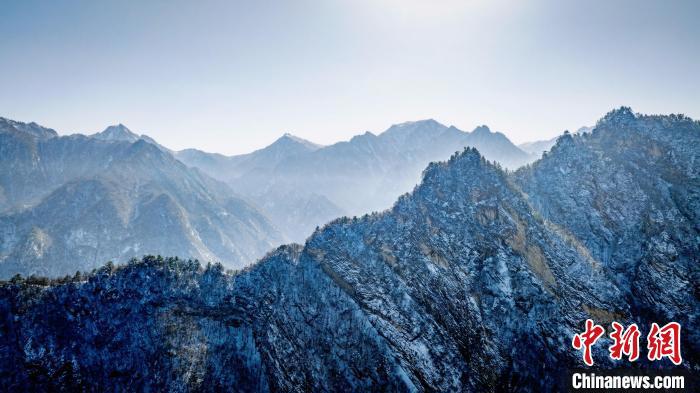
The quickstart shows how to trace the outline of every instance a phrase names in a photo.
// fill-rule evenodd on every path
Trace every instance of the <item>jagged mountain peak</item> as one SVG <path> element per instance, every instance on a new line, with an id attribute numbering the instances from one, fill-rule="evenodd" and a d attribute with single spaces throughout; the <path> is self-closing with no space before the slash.
<path id="1" fill-rule="evenodd" d="M 625 106 L 621 106 L 621 107 L 613 110 L 607 113 L 598 123 L 598 125 L 623 126 L 627 126 L 631 123 L 637 120 L 637 116 L 630 107 Z"/>
<path id="2" fill-rule="evenodd" d="M 479 139 L 508 140 L 509 144 L 513 144 L 503 133 L 496 131 L 491 130 L 487 125 L 480 125 L 473 130 L 469 135 L 474 138 Z"/>
<path id="3" fill-rule="evenodd" d="M 12 131 L 24 133 L 36 138 L 43 139 L 53 138 L 58 136 L 58 133 L 52 129 L 44 127 L 34 122 L 26 123 L 9 119 L 8 118 L 0 117 L 0 132 L 7 131 Z"/>
<path id="4" fill-rule="evenodd" d="M 571 133 L 569 131 L 565 131 L 564 133 L 557 138 L 555 144 L 551 148 L 551 152 L 561 152 L 565 148 L 574 146 L 575 142 L 575 138 L 579 136 Z"/>
<path id="5" fill-rule="evenodd" d="M 101 132 L 92 135 L 92 137 L 97 139 L 111 141 L 121 141 L 134 142 L 140 139 L 139 135 L 133 132 L 123 124 L 120 123 L 116 125 L 111 125 Z"/>
<path id="6" fill-rule="evenodd" d="M 532 157 L 527 153 L 512 143 L 507 136 L 500 132 L 491 130 L 487 125 L 482 125 L 477 127 L 471 132 L 466 134 L 467 145 L 477 147 L 484 156 L 496 161 L 508 168 L 516 168 L 528 162 L 532 161 Z"/>
<path id="7" fill-rule="evenodd" d="M 426 120 L 410 121 L 393 125 L 378 136 L 383 140 L 390 142 L 399 146 L 414 148 L 424 143 L 430 143 L 431 140 L 443 134 L 449 128 L 433 119 L 424 119 Z"/>
<path id="8" fill-rule="evenodd" d="M 447 161 L 435 162 L 431 162 L 425 170 L 423 176 L 423 182 L 429 184 L 438 177 L 445 176 L 455 176 L 464 180 L 461 175 L 468 171 L 470 175 L 468 181 L 474 181 L 478 175 L 485 175 L 490 176 L 494 174 L 494 171 L 501 172 L 499 168 L 484 158 L 476 148 L 470 147 L 466 147 L 461 152 L 457 152 L 450 157 Z"/>
<path id="9" fill-rule="evenodd" d="M 108 265 L 86 276 L 58 280 L 14 279 L 0 287 L 0 317 L 7 333 L 0 336 L 0 350 L 9 361 L 0 362 L 0 380 L 11 390 L 49 390 L 53 387 L 76 388 L 87 383 L 99 390 L 138 385 L 151 390 L 205 390 L 207 386 L 244 390 L 368 391 L 383 387 L 391 391 L 563 391 L 571 384 L 560 376 L 584 365 L 578 352 L 571 350 L 571 339 L 589 317 L 602 325 L 636 323 L 646 332 L 651 322 L 674 321 L 691 327 L 700 314 L 694 279 L 698 252 L 698 174 L 695 169 L 700 123 L 680 123 L 673 117 L 639 116 L 632 127 L 603 127 L 589 135 L 563 135 L 561 143 L 574 142 L 567 154 L 550 154 L 535 165 L 507 173 L 486 161 L 478 150 L 468 147 L 444 162 L 431 163 L 421 184 L 384 213 L 337 220 L 316 231 L 304 244 L 279 247 L 257 263 L 231 276 L 218 264 L 201 267 L 197 262 L 151 257 L 123 266 Z M 698 370 L 699 336 L 687 328 L 681 337 L 684 359 L 682 370 Z M 138 223 L 145 226 L 162 213 L 176 209 L 175 199 L 158 192 L 147 200 L 151 213 Z M 25 243 L 39 258 L 58 237 L 48 232 L 30 230 Z M 604 370 L 620 367 L 608 355 L 607 344 L 593 348 L 596 366 Z M 97 194 L 86 186 L 85 201 Z M 83 199 L 67 198 L 81 206 Z M 186 221 L 173 213 L 176 223 Z"/>
<path id="10" fill-rule="evenodd" d="M 139 135 L 131 130 L 123 124 L 119 123 L 120 124 L 108 126 L 104 131 L 91 135 L 90 137 L 100 140 L 112 142 L 124 142 L 133 143 L 141 141 L 152 145 L 163 151 L 163 152 L 172 153 L 172 151 L 161 145 L 155 140 L 147 135 L 143 134 Z"/>
<path id="11" fill-rule="evenodd" d="M 412 127 L 423 126 L 440 127 L 444 127 L 444 125 L 432 118 L 427 118 L 429 119 L 424 119 L 412 121 L 408 121 L 392 125 L 392 127 Z"/>
<path id="12" fill-rule="evenodd" d="M 408 121 L 401 123 L 395 124 L 388 128 L 382 135 L 389 135 L 397 133 L 411 132 L 417 130 L 442 130 L 448 127 L 439 122 L 431 118 L 430 119 L 426 119 L 414 121 Z"/>
<path id="13" fill-rule="evenodd" d="M 352 143 L 356 143 L 361 141 L 365 141 L 373 139 L 377 137 L 378 136 L 369 131 L 366 131 L 365 133 L 353 136 L 350 141 Z"/>
<path id="14" fill-rule="evenodd" d="M 309 150 L 316 150 L 321 146 L 310 141 L 294 135 L 290 132 L 286 132 L 268 147 L 275 146 L 283 146 L 287 147 L 291 145 L 299 145 Z"/>
<path id="15" fill-rule="evenodd" d="M 466 165 L 474 165 L 485 161 L 485 159 L 477 149 L 473 147 L 465 147 L 462 151 L 454 153 L 447 161 L 442 162 L 442 164 L 448 167 L 454 167 Z"/>
<path id="16" fill-rule="evenodd" d="M 477 135 L 482 134 L 491 134 L 493 133 L 490 128 L 486 125 L 480 125 L 473 130 L 472 133 Z"/>

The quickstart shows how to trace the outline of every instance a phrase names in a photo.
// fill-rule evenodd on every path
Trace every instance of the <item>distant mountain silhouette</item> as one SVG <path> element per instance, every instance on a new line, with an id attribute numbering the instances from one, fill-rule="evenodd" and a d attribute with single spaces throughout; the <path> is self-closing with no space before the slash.
<path id="1" fill-rule="evenodd" d="M 369 132 L 329 146 L 319 146 L 287 134 L 269 146 L 249 154 L 229 157 L 192 150 L 179 151 L 176 156 L 187 165 L 199 168 L 211 176 L 230 184 L 235 191 L 255 202 L 291 240 L 301 242 L 316 227 L 340 215 L 357 215 L 388 208 L 396 197 L 411 190 L 419 181 L 423 169 L 429 162 L 443 159 L 467 146 L 477 147 L 488 159 L 494 160 L 509 168 L 516 168 L 530 161 L 532 157 L 514 145 L 502 133 L 492 132 L 487 126 L 480 126 L 471 133 L 445 126 L 434 120 L 430 119 L 394 125 L 378 136 Z"/>
<path id="2" fill-rule="evenodd" d="M 133 133 L 122 125 L 107 128 L 104 132 L 88 137 L 83 135 L 59 136 L 53 131 L 33 124 L 27 124 L 1 119 L 0 127 L 0 234 L 0 276 L 7 277 L 17 273 L 27 274 L 61 275 L 98 266 L 108 260 L 121 261 L 151 253 L 159 253 L 226 262 L 229 267 L 242 267 L 263 255 L 266 250 L 282 241 L 282 236 L 264 216 L 248 203 L 237 197 L 228 186 L 184 165 L 162 148 Z"/>

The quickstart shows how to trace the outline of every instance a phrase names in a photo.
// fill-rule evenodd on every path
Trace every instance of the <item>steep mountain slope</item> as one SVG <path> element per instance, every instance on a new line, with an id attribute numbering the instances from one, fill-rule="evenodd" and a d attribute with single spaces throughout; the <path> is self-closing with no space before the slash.
<path id="1" fill-rule="evenodd" d="M 46 181 L 45 177 L 38 170 L 38 142 L 59 136 L 54 130 L 42 127 L 34 123 L 23 123 L 3 118 L 0 118 L 0 212 L 27 204 L 45 193 L 41 188 L 42 184 L 38 184 Z"/>
<path id="2" fill-rule="evenodd" d="M 55 131 L 32 123 L 23 123 L 0 118 L 0 188 L 4 197 L 0 197 L 0 212 L 15 209 L 20 209 L 34 205 L 62 185 L 70 181 L 97 175 L 108 169 L 113 158 L 129 144 L 142 139 L 122 125 L 109 127 L 104 131 L 88 137 L 80 134 L 59 137 Z"/>
<path id="3" fill-rule="evenodd" d="M 491 131 L 484 125 L 469 133 L 445 126 L 432 119 L 394 125 L 378 136 L 369 132 L 354 137 L 349 141 L 322 147 L 286 135 L 269 147 L 244 156 L 227 157 L 194 151 L 178 152 L 178 158 L 189 165 L 197 167 L 214 177 L 229 182 L 238 192 L 255 201 L 275 222 L 291 240 L 301 241 L 316 227 L 340 215 L 358 215 L 387 208 L 399 195 L 412 189 L 419 181 L 422 170 L 429 162 L 442 159 L 467 146 L 477 147 L 487 158 L 496 160 L 509 167 L 515 168 L 529 161 L 530 157 L 511 143 L 503 134 Z"/>
<path id="4" fill-rule="evenodd" d="M 570 349 L 571 337 L 591 315 L 627 321 L 635 317 L 603 267 L 585 254 L 573 240 L 560 234 L 534 212 L 506 174 L 485 161 L 475 150 L 468 150 L 443 163 L 429 165 L 421 185 L 400 199 L 388 213 L 335 221 L 313 235 L 304 246 L 282 247 L 254 266 L 235 275 L 225 275 L 215 266 L 203 271 L 191 263 L 150 259 L 115 270 L 107 267 L 85 281 L 45 287 L 18 282 L 2 286 L 2 330 L 8 332 L 0 340 L 6 367 L 0 373 L 6 386 L 90 385 L 105 390 L 136 384 L 154 389 L 215 390 L 227 386 L 242 390 L 364 390 L 381 386 L 393 391 L 471 391 L 500 390 L 558 391 L 566 381 L 560 376 L 581 361 L 579 355 Z M 611 367 L 599 346 L 596 359 L 602 367 Z M 73 348 L 85 348 L 79 355 Z"/>
<path id="5" fill-rule="evenodd" d="M 628 108 L 623 107 L 606 115 L 590 134 L 561 136 L 549 154 L 543 159 L 517 173 L 517 179 L 533 206 L 549 220 L 566 229 L 583 243 L 593 258 L 603 264 L 641 320 L 677 321 L 688 327 L 697 325 L 700 312 L 698 297 L 700 290 L 700 177 L 697 163 L 700 159 L 700 123 L 683 116 L 650 116 L 636 115 Z M 700 335 L 691 327 L 685 333 L 689 339 L 686 353 L 698 360 Z"/>
<path id="6" fill-rule="evenodd" d="M 109 260 L 119 260 L 148 253 L 163 253 L 210 260 L 220 260 L 235 268 L 250 263 L 283 239 L 267 219 L 247 203 L 235 197 L 229 187 L 188 168 L 160 148 L 140 138 L 134 142 L 122 141 L 119 132 L 110 132 L 111 139 L 74 135 L 63 137 L 37 138 L 25 132 L 13 131 L 0 134 L 0 149 L 7 153 L 0 158 L 0 166 L 9 170 L 3 173 L 2 181 L 7 209 L 0 217 L 0 276 L 8 277 L 17 273 L 28 274 L 61 275 L 98 266 Z"/>
<path id="7" fill-rule="evenodd" d="M 187 149 L 174 152 L 174 156 L 179 160 L 189 166 L 200 170 L 213 178 L 222 181 L 226 181 L 226 175 L 230 169 L 229 166 L 229 161 L 231 157 L 216 153 L 210 153 L 195 149 Z"/>
<path id="8" fill-rule="evenodd" d="M 569 388 L 568 371 L 582 365 L 580 353 L 571 349 L 571 340 L 589 317 L 606 326 L 613 320 L 648 331 L 649 322 L 682 321 L 683 364 L 678 369 L 700 371 L 700 338 L 694 330 L 700 311 L 698 298 L 699 180 L 697 163 L 700 123 L 681 116 L 639 116 L 624 107 L 605 116 L 590 135 L 564 136 L 544 159 L 515 173 L 505 173 L 471 149 L 425 169 L 422 183 L 385 213 L 338 219 L 312 234 L 304 246 L 283 246 L 245 270 L 227 275 L 220 266 L 200 267 L 197 263 L 149 258 L 121 267 L 105 266 L 90 276 L 58 281 L 16 279 L 0 287 L 0 382 L 10 389 L 76 389 L 84 385 L 107 392 L 135 385 L 149 390 L 330 391 L 509 391 L 558 392 Z M 606 355 L 610 339 L 604 338 L 593 348 L 596 366 L 604 369 L 620 367 Z M 669 368 L 670 361 L 650 363 L 642 358 L 632 366 Z"/>

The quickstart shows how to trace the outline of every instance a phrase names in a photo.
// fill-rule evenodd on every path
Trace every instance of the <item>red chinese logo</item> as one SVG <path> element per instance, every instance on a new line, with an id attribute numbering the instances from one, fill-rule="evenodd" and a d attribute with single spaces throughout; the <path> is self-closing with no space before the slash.
<path id="1" fill-rule="evenodd" d="M 680 365 L 682 361 L 680 346 L 680 323 L 672 322 L 661 327 L 656 323 L 652 323 L 647 339 L 647 346 L 648 350 L 647 357 L 650 362 L 667 358 L 676 365 Z M 641 332 L 636 324 L 631 324 L 625 329 L 623 325 L 617 322 L 612 322 L 612 331 L 609 336 L 613 342 L 608 348 L 610 357 L 615 360 L 621 360 L 625 355 L 631 363 L 639 358 L 639 339 Z M 585 332 L 574 335 L 572 342 L 573 349 L 583 350 L 583 362 L 590 367 L 594 364 L 592 356 L 592 347 L 605 332 L 603 327 L 594 323 L 592 319 L 587 319 L 585 325 Z"/>
<path id="2" fill-rule="evenodd" d="M 639 357 L 639 339 L 640 333 L 637 325 L 635 324 L 630 325 L 625 331 L 623 325 L 616 322 L 612 322 L 613 331 L 610 335 L 614 342 L 609 348 L 610 355 L 611 359 L 620 360 L 623 354 L 628 356 L 629 361 L 636 361 Z"/>
<path id="3" fill-rule="evenodd" d="M 573 337 L 572 345 L 576 350 L 583 348 L 583 357 L 584 361 L 588 366 L 592 366 L 594 364 L 592 359 L 591 346 L 602 336 L 605 331 L 603 327 L 599 325 L 595 325 L 591 319 L 586 319 L 586 329 L 584 333 L 578 334 Z"/>
<path id="4" fill-rule="evenodd" d="M 650 331 L 647 337 L 648 357 L 649 361 L 660 360 L 667 356 L 673 363 L 677 365 L 681 364 L 682 360 L 680 349 L 680 324 L 675 322 L 671 322 L 660 328 L 657 323 L 653 323 Z"/>

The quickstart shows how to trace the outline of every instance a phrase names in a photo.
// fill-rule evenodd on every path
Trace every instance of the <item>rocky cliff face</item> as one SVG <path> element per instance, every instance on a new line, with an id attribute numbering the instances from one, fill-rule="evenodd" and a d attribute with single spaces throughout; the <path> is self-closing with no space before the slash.
<path id="1" fill-rule="evenodd" d="M 150 258 L 121 267 L 106 266 L 88 277 L 51 283 L 36 279 L 7 283 L 0 288 L 0 374 L 4 387 L 72 387 L 89 385 L 101 391 L 136 386 L 155 390 L 344 391 L 560 391 L 567 388 L 566 370 L 583 364 L 579 353 L 571 348 L 571 337 L 582 330 L 586 317 L 606 325 L 612 320 L 628 323 L 668 322 L 673 317 L 684 323 L 684 368 L 698 371 L 698 337 L 691 331 L 698 316 L 698 260 L 697 171 L 686 163 L 698 154 L 697 146 L 688 143 L 698 137 L 698 123 L 681 117 L 629 117 L 623 109 L 604 118 L 591 136 L 563 138 L 541 162 L 509 175 L 470 149 L 425 169 L 422 183 L 385 213 L 336 220 L 313 234 L 304 244 L 281 247 L 247 270 L 225 274 L 219 266 L 201 268 L 197 263 Z M 607 357 L 607 340 L 594 347 L 595 364 L 605 369 L 616 366 Z M 637 245 L 627 236 L 635 230 Z M 658 155 L 658 161 L 641 157 Z"/>
<path id="2" fill-rule="evenodd" d="M 592 258 L 603 266 L 612 280 L 623 292 L 638 319 L 649 321 L 679 321 L 685 326 L 695 326 L 700 312 L 700 305 L 697 300 L 700 282 L 700 180 L 697 163 L 700 159 L 700 123 L 682 116 L 652 116 L 636 115 L 627 107 L 608 113 L 590 134 L 566 135 L 560 138 L 550 153 L 531 166 L 517 172 L 515 179 L 529 197 L 530 203 L 549 221 L 580 241 Z M 697 361 L 700 337 L 692 328 L 686 331 L 688 353 Z"/>

